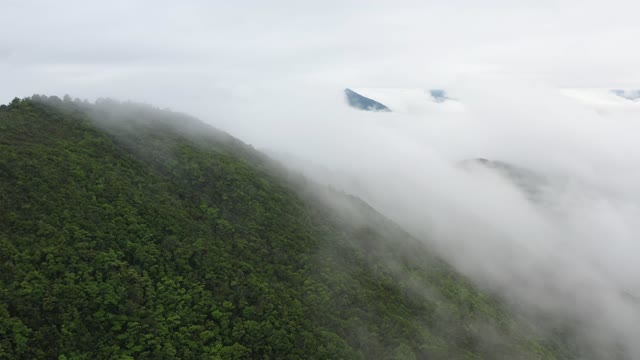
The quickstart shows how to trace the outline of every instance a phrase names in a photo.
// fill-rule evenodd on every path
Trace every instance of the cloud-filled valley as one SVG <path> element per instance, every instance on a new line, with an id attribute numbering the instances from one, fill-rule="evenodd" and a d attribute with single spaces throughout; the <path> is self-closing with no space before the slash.
<path id="1" fill-rule="evenodd" d="M 634 139 L 640 128 L 628 110 L 621 112 L 612 106 L 608 113 L 603 114 L 583 104 L 555 89 L 528 93 L 523 90 L 495 99 L 480 94 L 475 102 L 471 90 L 462 110 L 422 109 L 413 113 L 362 112 L 348 108 L 337 99 L 331 106 L 335 112 L 320 122 L 322 129 L 300 125 L 309 142 L 286 145 L 286 139 L 276 140 L 277 133 L 269 135 L 275 142 L 265 144 L 277 154 L 296 154 L 279 158 L 311 177 L 360 196 L 414 234 L 433 244 L 459 269 L 484 286 L 504 296 L 537 318 L 544 315 L 581 324 L 591 342 L 605 351 L 621 346 L 632 354 L 638 353 L 634 340 L 638 334 L 640 277 L 636 258 L 640 225 L 637 220 L 640 203 L 636 165 L 640 155 Z M 505 161 L 509 174 L 481 162 L 462 167 L 459 163 L 477 158 Z M 528 194 L 527 186 L 536 187 L 534 199 Z M 287 124 L 286 128 L 295 129 L 297 125 Z"/>

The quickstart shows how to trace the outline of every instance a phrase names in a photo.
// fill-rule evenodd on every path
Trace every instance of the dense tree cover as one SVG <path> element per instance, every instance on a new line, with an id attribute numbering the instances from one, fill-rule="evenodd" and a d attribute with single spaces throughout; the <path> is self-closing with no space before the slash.
<path id="1" fill-rule="evenodd" d="M 117 359 L 300 359 L 399 359 L 554 358 L 555 348 L 535 335 L 492 300 L 431 254 L 424 246 L 359 200 L 287 174 L 249 146 L 190 117 L 137 104 L 101 100 L 93 104 L 65 98 L 35 96 L 0 106 L 0 358 Z"/>

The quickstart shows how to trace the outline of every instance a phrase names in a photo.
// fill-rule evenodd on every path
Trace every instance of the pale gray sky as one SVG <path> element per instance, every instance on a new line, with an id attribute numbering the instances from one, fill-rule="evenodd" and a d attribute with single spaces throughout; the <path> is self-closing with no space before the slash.
<path id="1" fill-rule="evenodd" d="M 640 4 L 634 1 L 473 1 L 467 0 L 429 1 L 94 1 L 3 0 L 0 19 L 0 99 L 5 103 L 15 96 L 25 96 L 33 93 L 64 94 L 90 98 L 108 96 L 151 102 L 158 105 L 200 113 L 202 101 L 228 103 L 260 89 L 277 89 L 291 86 L 360 87 L 427 87 L 431 84 L 446 88 L 452 82 L 473 81 L 481 73 L 483 79 L 506 78 L 563 87 L 626 87 L 640 83 L 640 49 L 635 44 L 640 33 Z"/>

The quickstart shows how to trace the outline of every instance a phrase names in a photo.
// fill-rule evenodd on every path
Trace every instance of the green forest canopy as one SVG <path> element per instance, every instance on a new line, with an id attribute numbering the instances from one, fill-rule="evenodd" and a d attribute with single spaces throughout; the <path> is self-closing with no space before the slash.
<path id="1" fill-rule="evenodd" d="M 138 104 L 103 100 L 92 103 L 35 95 L 0 106 L 0 358 L 15 359 L 314 359 L 470 359 L 569 358 L 559 343 L 535 335 L 530 328 L 428 251 L 425 246 L 358 199 L 323 187 L 289 173 L 251 147 L 188 116 Z"/>

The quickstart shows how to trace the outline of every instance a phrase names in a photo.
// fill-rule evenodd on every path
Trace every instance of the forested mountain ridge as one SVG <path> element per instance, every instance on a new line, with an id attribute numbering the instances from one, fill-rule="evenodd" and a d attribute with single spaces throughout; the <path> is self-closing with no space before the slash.
<path id="1" fill-rule="evenodd" d="M 141 105 L 103 100 L 93 104 L 52 97 L 35 96 L 0 106 L 0 358 L 117 359 L 136 358 L 289 359 L 457 359 L 529 359 L 565 357 L 554 343 L 536 337 L 528 328 L 425 249 L 422 243 L 412 238 L 359 200 L 280 172 L 268 159 L 245 144 L 190 117 Z"/>

